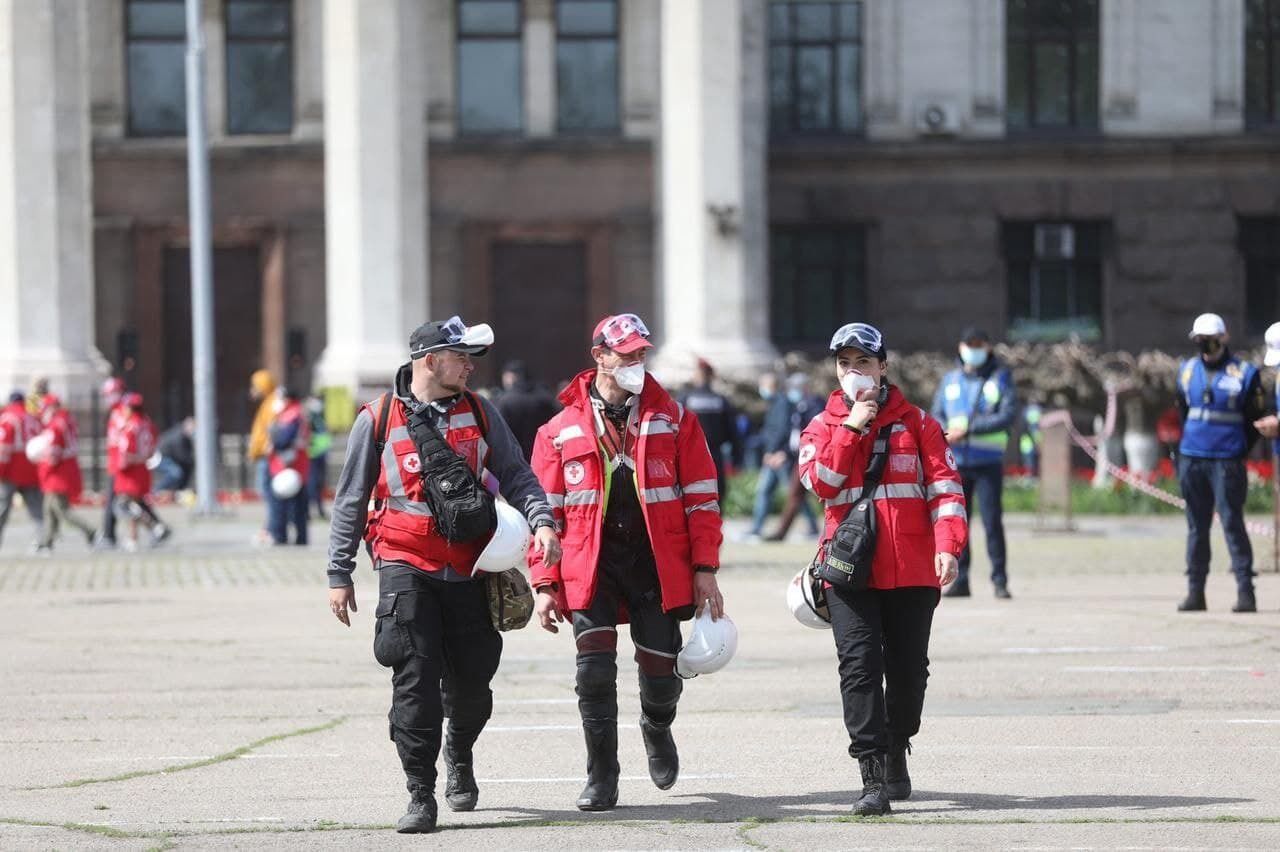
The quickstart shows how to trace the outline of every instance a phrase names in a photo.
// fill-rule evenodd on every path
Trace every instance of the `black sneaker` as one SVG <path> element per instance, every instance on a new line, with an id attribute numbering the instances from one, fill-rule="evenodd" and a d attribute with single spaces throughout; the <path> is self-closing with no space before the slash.
<path id="1" fill-rule="evenodd" d="M 478 789 L 471 762 L 452 762 L 447 755 L 445 760 L 447 777 L 445 791 L 446 804 L 454 812 L 473 811 L 478 802 Z"/>
<path id="2" fill-rule="evenodd" d="M 1233 613 L 1257 613 L 1256 597 L 1253 589 L 1243 589 L 1238 592 L 1237 602 L 1232 608 Z"/>
<path id="3" fill-rule="evenodd" d="M 1003 599 L 1007 600 L 1012 598 L 1011 594 L 1008 590 L 1006 584 L 999 584 L 995 586 L 994 594 L 997 599 Z"/>
<path id="4" fill-rule="evenodd" d="M 397 824 L 396 829 L 397 833 L 429 833 L 435 831 L 437 823 L 437 805 L 433 795 L 428 793 L 414 792 L 412 796 L 405 815 L 401 817 Z"/>
<path id="5" fill-rule="evenodd" d="M 1188 592 L 1187 596 L 1183 601 L 1178 604 L 1177 610 L 1180 612 L 1192 612 L 1205 611 L 1207 607 L 1205 596 L 1203 590 L 1193 590 Z"/>

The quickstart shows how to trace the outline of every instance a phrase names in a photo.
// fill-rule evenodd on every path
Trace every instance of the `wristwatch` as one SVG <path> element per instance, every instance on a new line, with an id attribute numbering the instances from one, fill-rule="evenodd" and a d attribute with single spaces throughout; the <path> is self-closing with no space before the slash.
<path id="1" fill-rule="evenodd" d="M 539 528 L 548 527 L 552 528 L 553 532 L 555 531 L 555 521 L 544 517 L 540 519 L 532 525 L 532 531 L 536 533 Z"/>

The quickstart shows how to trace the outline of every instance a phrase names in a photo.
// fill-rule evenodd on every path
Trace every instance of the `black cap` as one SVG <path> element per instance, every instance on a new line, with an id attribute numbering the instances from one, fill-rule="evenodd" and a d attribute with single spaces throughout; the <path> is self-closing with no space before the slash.
<path id="1" fill-rule="evenodd" d="M 977 341 L 983 343 L 990 343 L 991 339 L 989 334 L 985 330 L 975 326 L 969 326 L 963 330 L 959 339 L 960 342 Z"/>
<path id="2" fill-rule="evenodd" d="M 25 394 L 19 390 L 14 390 L 9 394 L 8 401 L 10 404 L 15 403 L 20 403 L 25 401 Z"/>
<path id="3" fill-rule="evenodd" d="M 421 358 L 430 352 L 448 349 L 472 355 L 484 355 L 488 350 L 488 345 L 463 345 L 455 328 L 462 323 L 456 317 L 446 321 L 432 321 L 422 324 L 411 333 L 409 340 L 410 358 L 414 360 Z"/>

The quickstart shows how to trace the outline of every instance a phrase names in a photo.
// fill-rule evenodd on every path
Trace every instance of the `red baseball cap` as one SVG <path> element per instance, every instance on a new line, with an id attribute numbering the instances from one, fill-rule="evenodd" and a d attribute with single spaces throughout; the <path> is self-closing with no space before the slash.
<path id="1" fill-rule="evenodd" d="M 624 313 L 605 317 L 596 325 L 592 339 L 593 345 L 605 346 L 621 354 L 629 354 L 644 348 L 649 348 L 654 345 L 647 339 L 650 333 L 644 323 L 635 313 Z"/>

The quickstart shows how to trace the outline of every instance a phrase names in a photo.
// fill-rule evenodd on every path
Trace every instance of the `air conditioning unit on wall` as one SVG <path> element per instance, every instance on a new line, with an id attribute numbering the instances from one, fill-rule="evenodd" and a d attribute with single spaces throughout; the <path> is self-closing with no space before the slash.
<path id="1" fill-rule="evenodd" d="M 926 97 L 917 102 L 915 113 L 915 126 L 919 136 L 939 137 L 956 136 L 962 131 L 962 118 L 960 108 L 957 101 L 951 98 L 939 97 Z"/>

